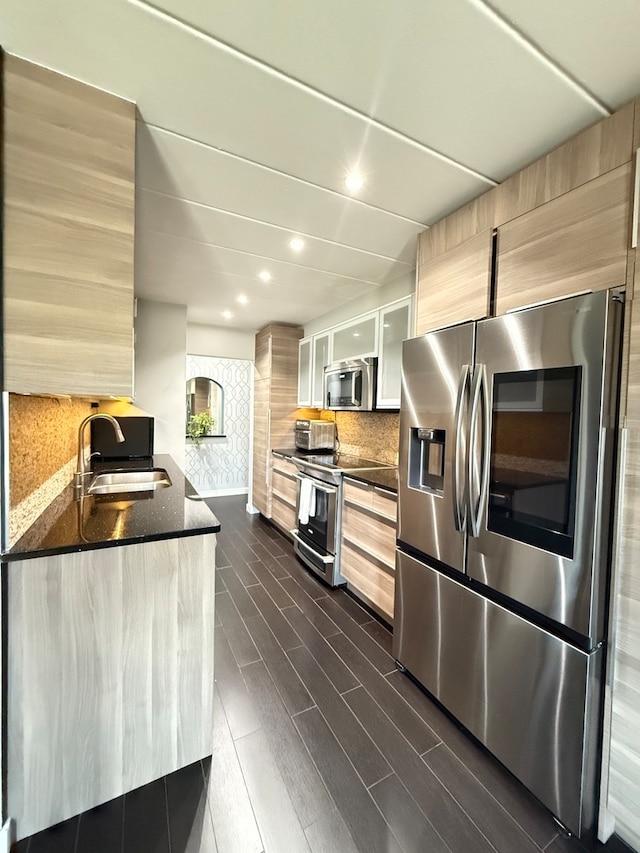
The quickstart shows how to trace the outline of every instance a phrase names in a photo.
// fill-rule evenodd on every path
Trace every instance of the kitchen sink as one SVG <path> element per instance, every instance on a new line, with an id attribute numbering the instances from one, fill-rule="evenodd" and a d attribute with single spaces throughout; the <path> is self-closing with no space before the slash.
<path id="1" fill-rule="evenodd" d="M 155 469 L 134 469 L 111 471 L 106 471 L 95 475 L 87 490 L 87 494 L 93 495 L 156 490 L 173 485 L 166 469 L 157 468 Z"/>

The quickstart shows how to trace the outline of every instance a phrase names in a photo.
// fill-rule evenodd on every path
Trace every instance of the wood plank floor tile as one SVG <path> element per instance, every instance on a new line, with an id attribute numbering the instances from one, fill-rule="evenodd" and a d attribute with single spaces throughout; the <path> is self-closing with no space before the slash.
<path id="1" fill-rule="evenodd" d="M 263 662 L 248 665 L 242 671 L 250 693 L 259 711 L 262 726 L 301 825 L 305 829 L 334 808 L 334 804 L 310 757 L 269 673 Z"/>
<path id="2" fill-rule="evenodd" d="M 401 845 L 404 853 L 448 853 L 448 847 L 394 773 L 370 788 L 370 792 Z"/>
<path id="3" fill-rule="evenodd" d="M 170 853 L 168 817 L 165 784 L 165 779 L 161 778 L 126 794 L 124 806 L 124 840 L 123 849 L 124 853 L 140 853 L 141 849 L 148 853 Z"/>
<path id="4" fill-rule="evenodd" d="M 440 744 L 425 755 L 423 759 L 440 781 L 470 817 L 489 841 L 498 850 L 517 850 L 522 853 L 539 853 L 539 848 L 513 819 L 453 754 L 446 746 Z"/>
<path id="5" fill-rule="evenodd" d="M 79 827 L 79 817 L 74 817 L 22 841 L 20 845 L 27 845 L 30 853 L 73 853 L 77 849 L 76 844 Z"/>
<path id="6" fill-rule="evenodd" d="M 316 629 L 307 618 L 305 614 L 296 607 L 283 609 L 282 613 L 295 629 L 298 636 L 303 640 L 306 647 L 311 653 L 323 670 L 337 691 L 341 693 L 358 685 L 358 680 L 343 662 L 328 642 Z"/>
<path id="7" fill-rule="evenodd" d="M 302 643 L 301 639 L 268 594 L 264 587 L 260 586 L 250 587 L 248 590 L 256 605 L 280 644 L 285 651 L 298 646 Z"/>
<path id="8" fill-rule="evenodd" d="M 353 596 L 348 593 L 345 588 L 337 588 L 329 591 L 330 596 L 353 620 L 357 624 L 362 625 L 370 621 L 372 617 L 370 613 L 355 600 Z"/>
<path id="9" fill-rule="evenodd" d="M 318 600 L 309 596 L 300 585 L 296 579 L 290 577 L 279 582 L 293 600 L 320 634 L 325 637 L 331 636 L 337 633 L 341 630 L 326 614 L 318 605 Z"/>
<path id="10" fill-rule="evenodd" d="M 77 847 L 78 851 L 95 851 L 95 853 L 113 853 L 122 850 L 124 821 L 124 795 L 82 814 L 79 825 Z"/>
<path id="11" fill-rule="evenodd" d="M 247 734 L 260 727 L 260 720 L 247 691 L 245 682 L 227 641 L 226 633 L 223 629 L 215 629 L 214 648 L 214 664 L 215 680 L 233 736 L 237 738 Z"/>
<path id="12" fill-rule="evenodd" d="M 304 566 L 302 564 L 294 554 L 290 553 L 278 558 L 280 563 L 286 568 L 289 574 L 297 580 L 299 584 L 307 593 L 311 598 L 316 599 L 323 598 L 328 595 L 330 588 L 324 584 Z"/>
<path id="13" fill-rule="evenodd" d="M 478 828 L 395 727 L 389 725 L 388 719 L 380 707 L 371 698 L 363 688 L 347 693 L 344 698 L 362 723 L 403 784 L 440 836 L 453 851 L 472 851 L 476 853 L 489 853 L 494 850 Z"/>
<path id="14" fill-rule="evenodd" d="M 264 847 L 265 853 L 310 853 L 310 848 L 276 761 L 263 730 L 259 730 L 234 742 Z"/>
<path id="15" fill-rule="evenodd" d="M 421 754 L 436 745 L 440 740 L 434 732 L 400 696 L 380 673 L 343 633 L 327 639 L 329 643 L 359 681 L 384 711 L 388 717 L 417 752 Z"/>
<path id="16" fill-rule="evenodd" d="M 391 768 L 360 723 L 314 659 L 307 648 L 301 647 L 288 652 L 289 657 L 331 729 L 363 781 L 364 785 L 368 787 L 391 773 Z"/>
<path id="17" fill-rule="evenodd" d="M 349 830 L 357 849 L 363 853 L 401 853 L 401 848 L 371 797 L 318 709 L 315 708 L 295 716 L 294 720 L 327 786 Z"/>
<path id="18" fill-rule="evenodd" d="M 215 594 L 215 606 L 219 613 L 228 643 L 239 666 L 259 660 L 260 656 L 253 642 L 235 605 L 228 592 Z"/>
<path id="19" fill-rule="evenodd" d="M 372 619 L 371 621 L 363 623 L 361 627 L 365 631 L 379 644 L 392 659 L 392 644 L 393 636 L 391 631 L 375 619 Z"/>
<path id="20" fill-rule="evenodd" d="M 257 615 L 258 611 L 254 602 L 248 593 L 246 587 L 240 579 L 236 571 L 235 566 L 230 566 L 226 568 L 222 568 L 217 571 L 217 578 L 222 577 L 225 584 L 226 590 L 229 594 L 239 613 L 243 618 L 252 617 Z"/>
<path id="21" fill-rule="evenodd" d="M 207 790 L 207 801 L 211 815 L 218 849 L 218 853 L 261 853 L 263 846 L 229 726 L 217 689 L 214 695 L 214 721 L 212 758 Z"/>
<path id="22" fill-rule="evenodd" d="M 260 583 L 266 590 L 278 608 L 291 606 L 295 603 L 292 598 L 281 584 L 278 579 L 269 569 L 263 560 L 254 564 L 256 575 Z M 291 577 L 287 574 L 283 575 L 288 579 Z"/>
<path id="23" fill-rule="evenodd" d="M 396 668 L 394 659 L 360 626 L 356 623 L 331 596 L 318 600 L 318 604 L 349 638 L 360 651 L 381 674 L 388 674 Z"/>
<path id="24" fill-rule="evenodd" d="M 301 681 L 285 652 L 275 638 L 261 615 L 246 621 L 247 627 L 264 661 L 290 715 L 294 714 L 312 707 L 315 703 Z"/>
<path id="25" fill-rule="evenodd" d="M 358 853 L 357 848 L 340 812 L 335 808 L 330 812 L 324 815 L 304 831 L 312 853 Z"/>
<path id="26" fill-rule="evenodd" d="M 210 811 L 207 802 L 207 785 L 201 762 L 197 761 L 167 776 L 166 783 L 171 853 L 218 853 Z"/>

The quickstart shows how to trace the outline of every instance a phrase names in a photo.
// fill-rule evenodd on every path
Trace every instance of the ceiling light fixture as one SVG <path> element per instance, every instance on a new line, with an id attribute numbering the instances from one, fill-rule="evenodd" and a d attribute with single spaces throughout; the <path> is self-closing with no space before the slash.
<path id="1" fill-rule="evenodd" d="M 258 276 L 261 281 L 265 282 L 265 283 L 270 281 L 272 277 L 272 276 L 270 272 L 266 270 L 262 270 L 259 274 Z"/>
<path id="2" fill-rule="evenodd" d="M 344 183 L 347 191 L 352 194 L 356 194 L 364 187 L 364 179 L 358 172 L 352 171 L 345 176 Z"/>
<path id="3" fill-rule="evenodd" d="M 233 314 L 230 310 L 226 310 L 222 312 L 222 317 L 228 320 L 232 318 Z"/>
<path id="4" fill-rule="evenodd" d="M 304 248 L 305 242 L 302 238 L 298 237 L 293 237 L 289 242 L 289 246 L 293 251 L 297 253 L 301 252 Z"/>
<path id="5" fill-rule="evenodd" d="M 358 332 L 354 332 L 353 335 L 355 337 L 359 337 L 360 335 L 360 333 Z"/>
<path id="6" fill-rule="evenodd" d="M 242 305 L 246 305 L 249 301 L 247 296 L 243 294 L 240 294 L 236 299 L 237 302 Z"/>

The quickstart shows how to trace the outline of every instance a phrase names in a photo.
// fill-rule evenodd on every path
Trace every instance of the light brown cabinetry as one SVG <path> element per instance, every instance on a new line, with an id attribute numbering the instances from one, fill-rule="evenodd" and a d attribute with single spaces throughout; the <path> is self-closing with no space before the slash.
<path id="1" fill-rule="evenodd" d="M 208 534 L 12 562 L 3 566 L 8 588 L 7 812 L 15 821 L 20 839 L 161 777 L 212 753 L 215 536 Z"/>
<path id="2" fill-rule="evenodd" d="M 489 312 L 492 252 L 492 229 L 487 229 L 440 256 L 422 261 L 420 253 L 417 271 L 417 290 L 416 335 L 447 325 L 487 317 Z"/>
<path id="3" fill-rule="evenodd" d="M 298 343 L 302 336 L 301 327 L 282 324 L 270 324 L 259 331 L 256 336 L 255 356 L 254 411 L 253 461 L 252 504 L 264 515 L 270 518 L 272 514 L 271 473 L 271 449 L 293 445 L 296 413 L 298 365 Z"/>
<path id="4" fill-rule="evenodd" d="M 583 292 L 625 286 L 632 185 L 631 164 L 627 163 L 507 223 L 499 229 L 496 286 L 496 314 L 502 314 L 517 307 Z"/>
<path id="5" fill-rule="evenodd" d="M 341 571 L 351 588 L 388 621 L 393 623 L 394 605 L 397 499 L 395 494 L 372 485 L 345 478 L 343 488 L 341 559 Z"/>
<path id="6" fill-rule="evenodd" d="M 272 456 L 271 485 L 272 511 L 271 518 L 288 536 L 296 524 L 297 479 L 296 481 L 297 468 L 293 463 L 282 457 Z"/>
<path id="7" fill-rule="evenodd" d="M 4 55 L 4 387 L 7 391 L 80 395 L 131 396 L 133 372 L 133 305 L 135 104 L 10 55 Z"/>

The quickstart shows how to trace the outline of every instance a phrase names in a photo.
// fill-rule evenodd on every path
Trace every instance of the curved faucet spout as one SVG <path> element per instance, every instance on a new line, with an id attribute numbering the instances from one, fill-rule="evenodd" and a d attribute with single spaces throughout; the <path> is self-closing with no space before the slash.
<path id="1" fill-rule="evenodd" d="M 87 471 L 84 448 L 85 440 L 85 431 L 87 424 L 96 419 L 104 419 L 110 422 L 113 426 L 117 442 L 121 443 L 125 441 L 120 425 L 114 417 L 105 413 L 94 413 L 85 418 L 80 425 L 78 433 L 77 471 L 75 477 L 75 483 L 76 489 L 83 490 L 86 475 L 91 472 Z"/>

